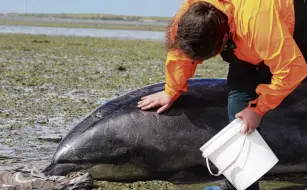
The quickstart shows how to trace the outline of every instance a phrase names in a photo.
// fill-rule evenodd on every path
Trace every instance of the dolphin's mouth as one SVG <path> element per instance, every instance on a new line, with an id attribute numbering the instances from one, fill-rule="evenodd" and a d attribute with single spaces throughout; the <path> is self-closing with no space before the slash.
<path id="1" fill-rule="evenodd" d="M 92 176 L 95 179 L 113 181 L 125 181 L 144 180 L 149 179 L 153 177 L 149 171 L 144 168 L 139 167 L 133 164 L 127 163 L 118 165 L 110 164 L 98 164 L 93 166 L 88 169 L 88 171 Z"/>
<path id="2" fill-rule="evenodd" d="M 91 164 L 69 163 L 58 163 L 56 164 L 51 164 L 44 169 L 43 172 L 45 175 L 64 176 L 71 172 L 75 172 L 79 171 L 88 172 L 91 174 L 92 178 L 97 180 L 118 181 L 131 181 L 143 179 L 145 180 L 153 177 L 149 171 L 144 168 L 139 167 L 135 165 L 128 163 L 118 165 L 110 164 Z"/>
<path id="3" fill-rule="evenodd" d="M 185 170 L 157 172 L 151 171 L 144 168 L 130 163 L 118 164 L 105 164 L 101 163 L 91 164 L 69 163 L 59 163 L 55 164 L 51 164 L 43 170 L 43 173 L 47 175 L 58 176 L 64 176 L 71 172 L 87 172 L 91 175 L 94 180 L 112 181 L 119 182 L 132 182 L 146 180 L 166 180 L 175 183 L 187 183 L 204 181 L 213 180 L 213 177 L 208 175 L 202 166 L 192 168 Z"/>
<path id="4" fill-rule="evenodd" d="M 72 163 L 61 163 L 55 164 L 53 163 L 49 165 L 42 171 L 45 175 L 54 176 L 64 176 L 71 172 L 75 172 L 79 171 L 86 170 L 87 166 L 82 164 Z"/>

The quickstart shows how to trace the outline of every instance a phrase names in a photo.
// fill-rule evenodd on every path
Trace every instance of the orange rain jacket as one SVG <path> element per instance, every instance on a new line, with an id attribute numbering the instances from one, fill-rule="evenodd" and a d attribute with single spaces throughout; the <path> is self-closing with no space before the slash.
<path id="1" fill-rule="evenodd" d="M 173 40 L 177 30 L 177 23 L 179 19 L 183 14 L 194 2 L 203 1 L 210 3 L 227 15 L 229 19 L 230 30 L 233 35 L 232 37 L 236 46 L 235 55 L 240 59 L 248 62 L 252 64 L 257 64 L 263 61 L 268 66 L 273 75 L 271 84 L 261 84 L 256 88 L 256 92 L 259 96 L 257 99 L 250 102 L 249 107 L 252 103 L 256 103 L 255 112 L 263 116 L 268 111 L 278 106 L 283 100 L 288 95 L 298 86 L 307 75 L 307 64 L 293 38 L 295 18 L 293 0 L 255 0 L 251 1 L 237 0 L 185 0 L 179 11 L 175 16 L 175 21 L 172 27 L 171 35 L 171 40 Z M 193 76 L 197 66 L 203 61 L 197 61 L 192 64 L 193 60 L 189 60 L 177 50 L 168 53 L 165 65 L 166 78 L 165 91 L 173 100 L 177 100 L 181 93 L 188 90 L 187 80 Z"/>

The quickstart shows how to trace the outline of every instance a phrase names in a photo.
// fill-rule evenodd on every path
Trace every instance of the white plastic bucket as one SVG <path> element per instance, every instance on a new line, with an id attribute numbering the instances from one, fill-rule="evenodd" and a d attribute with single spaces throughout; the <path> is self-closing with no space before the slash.
<path id="1" fill-rule="evenodd" d="M 202 155 L 206 160 L 207 166 L 210 173 L 215 176 L 224 175 L 237 190 L 244 190 L 258 180 L 272 168 L 279 160 L 264 140 L 257 130 L 248 135 L 245 135 L 240 132 L 242 128 L 243 122 L 241 119 L 236 119 L 233 121 L 201 147 Z M 219 171 L 217 174 L 213 174 L 210 168 L 209 160 L 216 166 Z"/>

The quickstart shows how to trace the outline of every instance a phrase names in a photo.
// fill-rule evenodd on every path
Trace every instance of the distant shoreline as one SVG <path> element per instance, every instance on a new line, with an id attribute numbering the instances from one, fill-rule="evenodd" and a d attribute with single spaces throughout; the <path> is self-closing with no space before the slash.
<path id="1" fill-rule="evenodd" d="M 167 17 L 146 17 L 132 16 L 118 15 L 96 14 L 33 14 L 11 13 L 6 14 L 0 14 L 0 25 L 11 25 L 34 26 L 62 27 L 73 28 L 86 28 L 107 29 L 130 30 L 153 31 L 165 31 L 167 26 L 171 19 Z"/>
<path id="2" fill-rule="evenodd" d="M 65 18 L 69 18 L 88 19 L 107 20 L 116 20 L 135 21 L 143 21 L 141 20 L 148 21 L 163 22 L 167 22 L 171 21 L 171 17 L 167 17 L 149 16 L 135 16 L 123 15 L 103 14 L 71 14 L 61 13 L 57 14 L 43 13 L 7 13 L 8 16 L 22 16 L 41 17 L 46 17 Z"/>

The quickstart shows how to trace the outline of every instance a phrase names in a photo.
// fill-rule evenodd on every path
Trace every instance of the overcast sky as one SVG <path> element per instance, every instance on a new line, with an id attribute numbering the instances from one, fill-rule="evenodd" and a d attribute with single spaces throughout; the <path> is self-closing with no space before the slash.
<path id="1" fill-rule="evenodd" d="M 116 14 L 130 15 L 147 16 L 173 16 L 180 6 L 184 0 L 119 0 L 0 0 L 0 12 L 23 12 L 25 11 L 31 13 L 93 13 Z"/>

